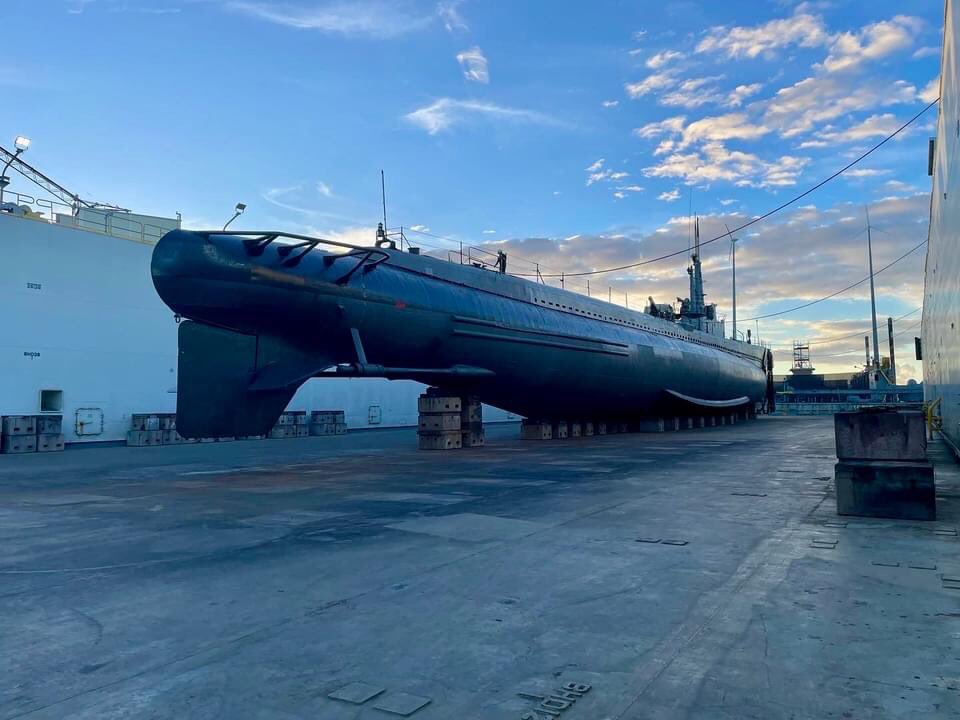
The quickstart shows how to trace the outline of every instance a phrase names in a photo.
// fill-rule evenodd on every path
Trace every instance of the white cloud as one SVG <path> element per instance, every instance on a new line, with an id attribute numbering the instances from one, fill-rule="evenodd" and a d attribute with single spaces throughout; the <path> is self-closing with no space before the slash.
<path id="1" fill-rule="evenodd" d="M 917 59 L 927 57 L 940 56 L 941 52 L 941 47 L 926 46 L 918 49 L 912 54 L 911 58 Z"/>
<path id="2" fill-rule="evenodd" d="M 415 232 L 429 232 L 430 228 L 424 225 L 420 224 L 411 225 L 409 229 Z"/>
<path id="3" fill-rule="evenodd" d="M 621 191 L 628 192 L 638 193 L 639 192 L 643 192 L 644 188 L 638 185 L 628 185 L 624 186 L 618 186 L 617 189 Z"/>
<path id="4" fill-rule="evenodd" d="M 939 75 L 930 80 L 928 84 L 922 90 L 919 95 L 920 99 L 927 103 L 931 103 L 939 97 L 940 93 L 940 78 Z"/>
<path id="5" fill-rule="evenodd" d="M 706 104 L 724 101 L 726 95 L 718 90 L 714 83 L 724 76 L 710 76 L 708 77 L 692 78 L 684 80 L 671 91 L 661 95 L 658 102 L 665 106 L 677 106 L 691 108 L 699 107 Z"/>
<path id="6" fill-rule="evenodd" d="M 605 108 L 613 108 L 619 105 L 619 100 L 605 100 L 600 104 Z"/>
<path id="7" fill-rule="evenodd" d="M 738 26 L 734 27 L 719 26 L 711 28 L 704 39 L 699 42 L 696 48 L 697 53 L 714 52 L 724 53 L 731 58 L 749 57 L 754 58 L 760 55 L 770 56 L 777 49 L 792 45 L 811 47 L 826 45 L 829 40 L 829 35 L 821 18 L 805 12 L 799 12 L 789 18 L 773 20 L 753 27 Z"/>
<path id="8" fill-rule="evenodd" d="M 673 139 L 662 139 L 655 148 L 652 155 L 656 156 L 662 155 L 673 151 L 677 146 L 677 141 Z"/>
<path id="9" fill-rule="evenodd" d="M 679 134 L 683 129 L 686 118 L 686 116 L 675 116 L 660 121 L 649 123 L 632 131 L 634 135 L 643 138 L 652 138 L 664 135 Z"/>
<path id="10" fill-rule="evenodd" d="M 316 189 L 319 194 L 325 197 L 333 197 L 333 192 L 329 185 L 322 181 L 317 181 L 316 185 Z"/>
<path id="11" fill-rule="evenodd" d="M 663 192 L 657 196 L 657 199 L 662 201 L 669 202 L 674 202 L 680 198 L 680 192 L 678 188 L 673 189 L 675 190 L 667 191 Z"/>
<path id="12" fill-rule="evenodd" d="M 761 90 L 763 86 L 761 83 L 751 83 L 753 84 L 737 85 L 734 90 L 729 93 L 727 100 L 727 104 L 732 107 L 739 107 L 745 99 L 755 94 Z"/>
<path id="13" fill-rule="evenodd" d="M 632 33 L 632 37 L 634 41 L 639 42 L 643 40 L 648 34 L 646 30 L 642 29 L 636 31 Z"/>
<path id="14" fill-rule="evenodd" d="M 843 130 L 838 130 L 829 126 L 816 133 L 816 137 L 821 143 L 828 144 L 858 142 L 873 138 L 882 138 L 894 133 L 904 122 L 891 113 L 872 115 L 861 122 L 853 125 Z M 807 145 L 811 147 L 810 143 L 818 141 L 808 141 Z"/>
<path id="15" fill-rule="evenodd" d="M 889 83 L 878 79 L 862 78 L 852 78 L 845 74 L 830 74 L 821 76 L 808 77 L 790 86 L 780 89 L 767 105 L 764 120 L 765 124 L 778 130 L 783 137 L 790 137 L 810 131 L 819 124 L 851 113 L 894 104 L 915 102 L 918 96 L 914 86 L 902 80 Z"/>
<path id="16" fill-rule="evenodd" d="M 357 0 L 304 7 L 290 4 L 241 0 L 232 0 L 225 5 L 228 9 L 270 22 L 298 29 L 353 36 L 368 36 L 380 38 L 391 38 L 424 29 L 435 21 L 435 15 L 412 14 L 396 4 L 378 0 Z"/>
<path id="17" fill-rule="evenodd" d="M 628 196 L 623 192 L 618 190 L 613 193 L 613 196 L 618 199 L 622 199 Z"/>
<path id="18" fill-rule="evenodd" d="M 733 204 L 737 202 L 735 199 L 721 199 L 719 201 L 722 206 L 728 206 Z"/>
<path id="19" fill-rule="evenodd" d="M 629 176 L 629 173 L 622 171 L 614 171 L 609 168 L 604 168 L 605 159 L 601 158 L 586 168 L 587 176 L 586 185 L 589 186 L 599 182 L 608 182 L 621 180 Z"/>
<path id="20" fill-rule="evenodd" d="M 897 180 L 889 180 L 884 183 L 884 186 L 887 190 L 897 192 L 912 192 L 914 193 L 918 191 L 916 187 L 904 182 Z"/>
<path id="21" fill-rule="evenodd" d="M 750 140 L 759 138 L 770 132 L 770 128 L 752 123 L 744 113 L 730 113 L 724 115 L 708 117 L 695 121 L 686 126 L 682 133 L 682 146 L 686 146 L 696 142 L 729 140 L 733 139 Z"/>
<path id="22" fill-rule="evenodd" d="M 655 54 L 648 59 L 645 64 L 648 68 L 656 70 L 675 60 L 681 59 L 685 57 L 684 53 L 678 51 L 666 50 Z"/>
<path id="23" fill-rule="evenodd" d="M 406 120 L 433 135 L 471 119 L 482 118 L 495 121 L 503 121 L 526 124 L 561 125 L 556 119 L 536 111 L 507 107 L 480 100 L 457 100 L 449 98 L 441 98 L 428 105 L 413 111 L 404 116 Z"/>
<path id="24" fill-rule="evenodd" d="M 633 83 L 628 83 L 624 86 L 627 93 L 632 99 L 641 97 L 653 91 L 667 88 L 675 84 L 676 80 L 673 71 L 666 71 L 658 73 L 653 73 L 643 80 Z"/>
<path id="25" fill-rule="evenodd" d="M 486 229 L 481 231 L 484 234 L 495 234 L 497 231 L 494 229 Z"/>
<path id="26" fill-rule="evenodd" d="M 458 7 L 462 4 L 463 0 L 445 0 L 437 4 L 437 12 L 445 28 L 449 32 L 453 32 L 458 30 L 465 31 L 469 29 L 467 24 L 459 13 Z"/>
<path id="27" fill-rule="evenodd" d="M 658 164 L 644 168 L 644 175 L 652 177 L 667 177 L 683 179 L 687 184 L 700 184 L 722 181 L 732 182 L 739 186 L 762 187 L 793 185 L 810 159 L 785 155 L 770 161 L 764 160 L 754 154 L 726 148 L 721 141 L 709 141 L 697 150 L 686 153 L 676 152 L 668 156 Z"/>
<path id="28" fill-rule="evenodd" d="M 870 168 L 854 168 L 844 173 L 844 177 L 851 178 L 856 178 L 875 177 L 889 174 L 890 170 Z"/>
<path id="29" fill-rule="evenodd" d="M 74 14 L 78 15 L 83 13 L 87 6 L 93 4 L 96 0 L 68 0 L 67 14 Z"/>
<path id="30" fill-rule="evenodd" d="M 488 62 L 482 51 L 477 45 L 467 50 L 461 52 L 456 55 L 457 60 L 463 69 L 464 76 L 467 80 L 484 84 L 489 83 Z"/>
<path id="31" fill-rule="evenodd" d="M 841 33 L 834 38 L 828 56 L 822 64 L 826 71 L 833 72 L 854 68 L 865 61 L 876 60 L 910 46 L 913 42 L 914 37 L 922 27 L 922 22 L 917 18 L 899 15 L 888 21 L 882 21 L 868 25 L 856 33 L 847 32 Z"/>

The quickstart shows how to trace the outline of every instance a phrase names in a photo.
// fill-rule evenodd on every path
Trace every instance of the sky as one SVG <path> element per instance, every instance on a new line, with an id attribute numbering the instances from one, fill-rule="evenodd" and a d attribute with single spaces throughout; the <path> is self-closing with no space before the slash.
<path id="1" fill-rule="evenodd" d="M 408 238 L 428 250 L 472 245 L 507 250 L 510 271 L 551 275 L 617 267 L 688 248 L 692 213 L 701 217 L 701 238 L 711 239 L 789 200 L 838 170 L 937 98 L 943 2 L 735 0 L 728 2 L 412 0 L 4 0 L 6 32 L 0 64 L 0 143 L 9 148 L 18 133 L 34 140 L 25 159 L 83 197 L 166 217 L 180 211 L 188 227 L 220 227 L 239 201 L 249 206 L 234 228 L 291 230 L 370 244 L 381 213 L 380 170 L 385 171 L 388 225 L 404 227 Z M 784 210 L 737 233 L 738 330 L 750 329 L 774 347 L 778 372 L 790 367 L 793 339 L 808 341 L 817 370 L 850 371 L 863 362 L 863 334 L 870 326 L 869 284 L 799 311 L 754 320 L 828 295 L 867 276 L 865 205 L 869 207 L 876 270 L 925 240 L 929 207 L 926 146 L 938 120 L 934 106 L 898 137 L 843 175 Z M 899 379 L 921 378 L 921 364 L 913 359 L 913 337 L 919 330 L 925 248 L 921 248 L 876 277 L 878 315 L 896 318 Z M 641 309 L 650 295 L 664 303 L 686 294 L 686 253 L 665 261 L 589 277 L 590 293 Z M 707 298 L 729 322 L 731 301 L 730 241 L 707 244 L 702 251 Z M 566 288 L 587 293 L 586 277 L 563 279 Z"/>

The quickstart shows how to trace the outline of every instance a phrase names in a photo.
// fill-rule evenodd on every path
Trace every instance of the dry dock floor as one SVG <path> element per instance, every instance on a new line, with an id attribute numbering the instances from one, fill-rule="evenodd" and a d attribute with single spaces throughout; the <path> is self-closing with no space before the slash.
<path id="1" fill-rule="evenodd" d="M 515 425 L 490 427 L 486 448 L 433 453 L 416 451 L 413 430 L 359 432 L 340 437 L 141 448 L 74 449 L 58 455 L 0 456 L 0 718 L 390 720 L 680 718 L 948 718 L 960 715 L 960 475 L 940 444 L 930 449 L 937 462 L 940 519 L 934 523 L 836 517 L 832 485 L 834 454 L 831 418 L 764 418 L 746 425 L 659 434 L 622 435 L 549 442 L 521 442 Z M 580 689 L 536 708 L 570 682 Z"/>

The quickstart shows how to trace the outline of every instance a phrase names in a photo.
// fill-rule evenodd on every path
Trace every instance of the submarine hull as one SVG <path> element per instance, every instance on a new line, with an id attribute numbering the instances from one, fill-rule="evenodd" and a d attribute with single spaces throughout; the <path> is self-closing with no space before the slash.
<path id="1" fill-rule="evenodd" d="M 300 384 L 310 378 L 334 374 L 411 379 L 479 396 L 484 402 L 530 418 L 629 420 L 671 414 L 707 414 L 745 405 L 758 406 L 766 400 L 773 362 L 767 349 L 686 329 L 675 323 L 509 275 L 385 248 L 352 247 L 348 252 L 330 253 L 313 246 L 270 240 L 272 233 L 235 235 L 172 230 L 154 249 L 152 272 L 158 294 L 176 314 L 191 321 L 181 326 L 178 389 L 178 428 L 188 438 L 266 433 Z"/>

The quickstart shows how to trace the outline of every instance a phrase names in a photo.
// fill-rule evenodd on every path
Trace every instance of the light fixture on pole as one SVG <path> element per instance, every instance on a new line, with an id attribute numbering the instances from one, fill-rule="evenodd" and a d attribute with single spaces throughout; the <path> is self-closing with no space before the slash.
<path id="1" fill-rule="evenodd" d="M 233 216 L 227 221 L 223 227 L 224 232 L 230 224 L 241 215 L 242 215 L 246 208 L 246 204 L 242 203 L 237 203 L 235 207 L 235 212 Z"/>
<path id="2" fill-rule="evenodd" d="M 28 137 L 17 135 L 14 142 L 15 151 L 5 165 L 2 172 L 0 172 L 0 208 L 3 204 L 3 198 L 5 187 L 9 185 L 10 179 L 6 173 L 13 161 L 29 148 L 31 144 L 31 140 Z"/>

